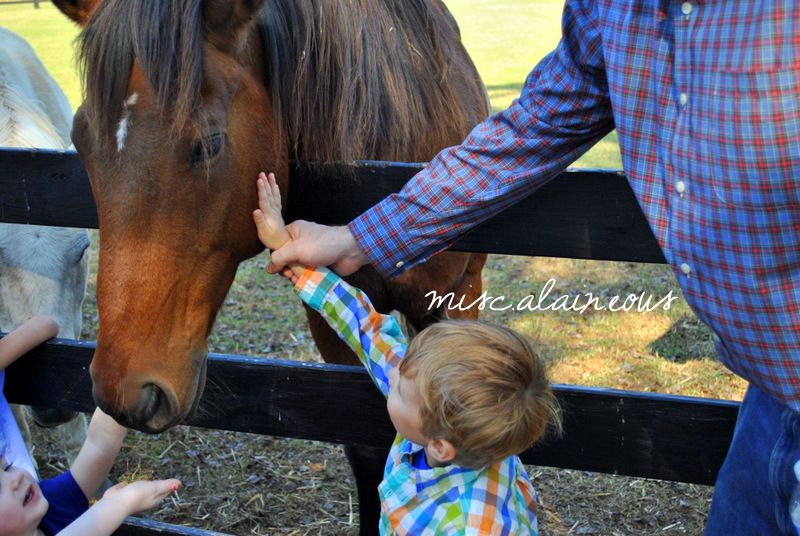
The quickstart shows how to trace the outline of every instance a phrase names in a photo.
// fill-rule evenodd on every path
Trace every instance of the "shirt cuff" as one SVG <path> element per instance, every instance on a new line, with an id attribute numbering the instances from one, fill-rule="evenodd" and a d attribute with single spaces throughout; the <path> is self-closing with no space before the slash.
<path id="1" fill-rule="evenodd" d="M 325 301 L 326 296 L 333 286 L 340 280 L 339 276 L 327 268 L 323 268 L 307 267 L 300 276 L 295 284 L 295 289 L 303 301 L 312 308 L 317 311 L 321 310 Z"/>
<path id="2" fill-rule="evenodd" d="M 386 277 L 396 277 L 414 265 L 426 259 L 415 258 L 409 247 L 413 242 L 409 233 L 401 225 L 401 219 L 396 215 L 404 213 L 395 196 L 391 195 L 359 216 L 349 223 L 348 227 L 360 248 L 364 252 L 372 266 L 382 275 Z"/>

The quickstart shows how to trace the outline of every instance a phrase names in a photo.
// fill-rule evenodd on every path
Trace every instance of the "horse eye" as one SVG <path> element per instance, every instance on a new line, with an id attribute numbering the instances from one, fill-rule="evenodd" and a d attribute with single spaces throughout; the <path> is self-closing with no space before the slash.
<path id="1" fill-rule="evenodd" d="M 201 140 L 195 141 L 192 148 L 191 161 L 192 165 L 212 160 L 220 151 L 223 145 L 224 135 L 223 133 L 215 133 Z"/>

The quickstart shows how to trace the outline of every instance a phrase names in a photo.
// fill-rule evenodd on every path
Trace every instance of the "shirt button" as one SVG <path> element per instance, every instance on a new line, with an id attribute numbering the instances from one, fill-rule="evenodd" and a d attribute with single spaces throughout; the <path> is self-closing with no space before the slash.
<path id="1" fill-rule="evenodd" d="M 681 10 L 683 14 L 688 16 L 692 11 L 693 9 L 693 5 L 689 2 L 683 2 L 681 6 Z"/>
<path id="2" fill-rule="evenodd" d="M 684 193 L 686 189 L 686 185 L 684 181 L 678 181 L 675 186 L 676 189 L 679 194 L 683 194 Z"/>
<path id="3" fill-rule="evenodd" d="M 404 265 L 404 261 L 398 261 L 395 265 L 396 268 L 402 268 Z"/>
<path id="4" fill-rule="evenodd" d="M 680 267 L 681 272 L 685 275 L 690 275 L 692 271 L 691 267 L 686 263 L 682 263 Z"/>
<path id="5" fill-rule="evenodd" d="M 686 106 L 686 105 L 688 102 L 688 95 L 685 93 L 681 93 L 679 96 L 679 102 L 681 106 Z"/>

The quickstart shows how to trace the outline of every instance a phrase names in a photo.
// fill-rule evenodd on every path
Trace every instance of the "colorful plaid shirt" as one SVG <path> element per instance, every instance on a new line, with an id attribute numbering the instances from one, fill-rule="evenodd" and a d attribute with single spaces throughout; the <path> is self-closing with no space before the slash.
<path id="1" fill-rule="evenodd" d="M 448 535 L 538 535 L 534 490 L 523 465 L 516 455 L 478 470 L 452 465 L 421 470 L 412 466 L 412 456 L 424 449 L 398 435 L 392 445 L 379 490 L 381 509 L 380 534 L 419 536 Z M 349 285 L 333 272 L 322 268 L 306 270 L 295 286 L 304 302 L 319 312 L 362 361 L 376 386 L 387 398 L 389 391 L 389 370 L 400 362 L 406 352 L 406 339 L 394 317 L 377 313 L 364 292 Z"/>
<path id="2" fill-rule="evenodd" d="M 800 1 L 706 0 L 691 1 L 645 0 L 567 0 L 563 17 L 563 36 L 558 46 L 529 74 L 519 98 L 506 110 L 477 125 L 462 145 L 444 150 L 398 194 L 391 196 L 350 223 L 350 229 L 372 262 L 384 275 L 395 275 L 441 251 L 467 230 L 531 193 L 555 176 L 613 128 L 617 129 L 623 164 L 630 184 L 694 312 L 717 334 L 719 356 L 730 369 L 796 409 L 800 409 L 800 100 Z"/>

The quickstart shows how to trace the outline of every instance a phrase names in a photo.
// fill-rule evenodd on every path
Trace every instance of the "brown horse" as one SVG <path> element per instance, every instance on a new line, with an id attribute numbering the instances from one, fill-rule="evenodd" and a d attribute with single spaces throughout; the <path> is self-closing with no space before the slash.
<path id="1" fill-rule="evenodd" d="M 181 422 L 196 405 L 203 388 L 208 334 L 240 262 L 262 251 L 249 214 L 256 205 L 254 180 L 259 170 L 276 171 L 283 191 L 291 194 L 288 160 L 338 162 L 360 159 L 426 161 L 444 146 L 458 143 L 488 112 L 485 90 L 462 44 L 456 22 L 439 0 L 53 0 L 62 11 L 85 27 L 80 42 L 87 98 L 75 116 L 72 137 L 89 174 L 99 216 L 100 250 L 98 283 L 99 333 L 91 369 L 96 403 L 123 424 L 146 431 L 157 432 Z M 399 310 L 415 330 L 435 320 L 422 296 L 429 291 L 464 293 L 471 302 L 481 293 L 480 274 L 486 255 L 446 252 L 394 280 L 384 280 L 369 268 L 354 275 L 353 282 L 366 290 L 381 311 Z M 317 316 L 309 315 L 311 330 L 324 358 L 331 363 L 354 358 Z"/>

